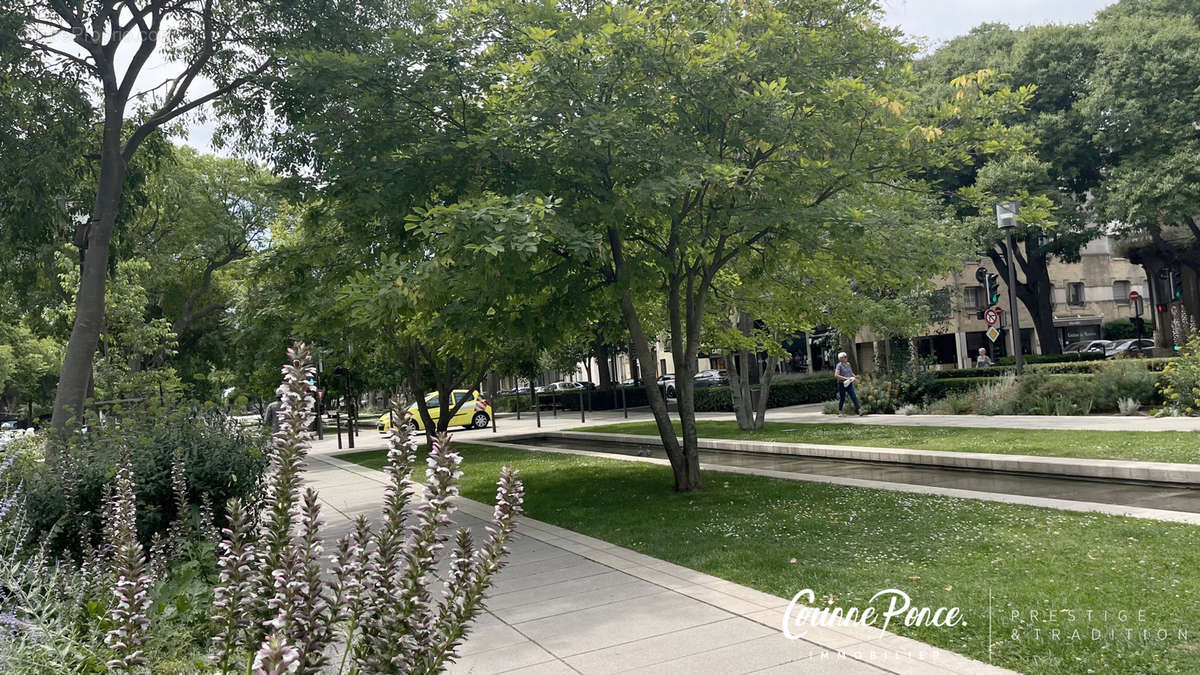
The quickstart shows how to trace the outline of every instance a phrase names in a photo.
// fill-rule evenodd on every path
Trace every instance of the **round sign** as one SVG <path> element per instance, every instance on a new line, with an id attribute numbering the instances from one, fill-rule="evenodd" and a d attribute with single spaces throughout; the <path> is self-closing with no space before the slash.
<path id="1" fill-rule="evenodd" d="M 996 307 L 991 307 L 984 312 L 984 320 L 988 326 L 994 326 L 998 323 L 1000 316 L 1000 310 Z"/>
<path id="2" fill-rule="evenodd" d="M 1132 302 L 1136 302 L 1141 297 L 1138 291 L 1131 291 L 1129 294 L 1129 300 Z"/>

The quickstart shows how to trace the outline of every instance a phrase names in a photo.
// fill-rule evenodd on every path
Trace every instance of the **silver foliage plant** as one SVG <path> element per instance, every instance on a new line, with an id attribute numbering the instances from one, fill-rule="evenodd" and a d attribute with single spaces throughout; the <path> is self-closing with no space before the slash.
<path id="1" fill-rule="evenodd" d="M 280 429 L 272 436 L 273 452 L 266 499 L 256 518 L 244 505 L 232 499 L 227 508 L 228 520 L 220 545 L 220 585 L 214 590 L 217 630 L 213 663 L 219 670 L 264 673 L 434 673 L 452 660 L 502 563 L 524 498 L 518 472 L 507 467 L 500 474 L 493 516 L 485 541 L 477 547 L 467 527 L 451 532 L 454 497 L 458 497 L 461 457 L 452 450 L 446 434 L 434 438 L 428 457 L 422 499 L 416 500 L 412 480 L 417 444 L 406 427 L 395 428 L 390 435 L 386 471 L 389 479 L 381 521 L 375 527 L 360 516 L 350 533 L 338 541 L 325 569 L 319 504 L 315 490 L 302 488 L 302 475 L 314 400 L 313 370 L 307 348 L 299 343 L 290 350 L 281 388 Z M 446 578 L 437 578 L 438 561 L 452 538 Z"/>

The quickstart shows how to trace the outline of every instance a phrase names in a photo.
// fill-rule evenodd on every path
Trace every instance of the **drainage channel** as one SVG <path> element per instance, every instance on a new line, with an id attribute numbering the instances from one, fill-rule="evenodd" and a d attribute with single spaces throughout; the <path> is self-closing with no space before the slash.
<path id="1" fill-rule="evenodd" d="M 993 493 L 1065 500 L 1193 513 L 1200 513 L 1200 490 L 1181 487 L 1142 485 L 1090 479 L 1054 478 L 952 468 L 923 467 L 888 463 L 701 449 L 700 463 L 719 467 L 723 466 L 876 481 Z M 583 450 L 608 454 L 666 458 L 662 445 L 546 436 L 530 436 L 505 439 L 496 443 L 571 450 Z"/>

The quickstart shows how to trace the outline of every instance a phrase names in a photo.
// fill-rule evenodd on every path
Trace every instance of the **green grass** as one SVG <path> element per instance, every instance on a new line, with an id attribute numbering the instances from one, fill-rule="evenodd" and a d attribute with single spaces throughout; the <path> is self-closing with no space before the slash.
<path id="1" fill-rule="evenodd" d="M 704 491 L 673 493 L 668 467 L 628 461 L 458 444 L 464 458 L 463 495 L 491 504 L 500 466 L 518 466 L 527 486 L 527 515 L 785 598 L 811 587 L 819 600 L 834 598 L 839 607 L 865 606 L 876 591 L 895 587 L 909 594 L 917 606 L 957 606 L 965 613 L 966 627 L 909 629 L 892 624 L 893 631 L 985 661 L 988 657 L 988 605 L 991 594 L 993 663 L 1023 672 L 1052 674 L 1103 672 L 1136 673 L 1200 672 L 1200 527 L 968 500 L 879 491 L 706 471 Z M 1102 641 L 1049 639 L 1049 628 L 1101 629 Z M 1126 628 L 1169 629 L 1168 640 L 1125 640 Z M 339 456 L 374 469 L 383 466 L 383 450 Z M 1146 611 L 1142 621 L 1102 617 L 1102 611 Z M 1053 625 L 1043 621 L 1050 613 L 1058 618 Z M 1075 623 L 1067 622 L 1066 609 L 1074 612 Z M 1043 629 L 1039 640 L 1029 631 Z"/>
<path id="2" fill-rule="evenodd" d="M 703 438 L 812 443 L 947 451 L 1185 463 L 1200 463 L 1200 433 L 1167 431 L 1157 432 L 962 428 L 823 423 L 767 423 L 762 431 L 741 431 L 734 421 L 698 421 L 698 435 Z M 582 432 L 639 434 L 658 436 L 657 428 L 652 421 L 576 428 Z"/>

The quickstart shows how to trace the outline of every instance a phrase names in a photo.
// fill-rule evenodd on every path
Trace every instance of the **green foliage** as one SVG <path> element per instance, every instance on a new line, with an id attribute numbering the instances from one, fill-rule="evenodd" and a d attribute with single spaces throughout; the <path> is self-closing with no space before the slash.
<path id="1" fill-rule="evenodd" d="M 772 385 L 768 398 L 767 408 L 772 408 L 825 402 L 836 393 L 836 384 L 832 375 L 814 375 L 800 378 L 782 381 Z M 731 412 L 733 408 L 729 387 L 709 387 L 695 390 L 695 403 L 697 412 Z"/>
<path id="2" fill-rule="evenodd" d="M 36 461 L 23 461 L 29 536 L 36 537 L 49 532 L 53 548 L 77 550 L 83 540 L 91 540 L 98 534 L 104 490 L 114 477 L 121 451 L 130 452 L 137 481 L 138 532 L 147 545 L 155 533 L 164 535 L 169 524 L 178 517 L 172 493 L 171 468 L 176 452 L 181 454 L 186 466 L 186 477 L 191 489 L 188 502 L 197 509 L 206 498 L 211 506 L 223 505 L 228 498 L 254 499 L 258 495 L 266 463 L 266 439 L 260 429 L 241 430 L 234 421 L 212 410 L 186 407 L 166 411 L 155 407 L 109 415 L 102 424 L 90 419 L 89 430 L 70 439 L 59 467 L 51 467 Z"/>
<path id="3" fill-rule="evenodd" d="M 1102 327 L 1102 335 L 1104 339 L 1112 340 L 1131 339 L 1138 337 L 1136 329 L 1130 319 L 1123 318 L 1104 323 Z M 1141 335 L 1142 338 L 1152 338 L 1154 330 L 1154 325 L 1152 321 L 1147 321 Z"/>
<path id="4" fill-rule="evenodd" d="M 1023 355 L 1023 363 L 1027 364 L 1050 363 L 1065 363 L 1083 361 L 1100 361 L 1105 359 L 1105 354 L 1097 352 L 1077 352 L 1065 354 L 1029 354 Z M 1006 366 L 1015 365 L 1015 357 L 1007 356 L 996 360 L 997 365 Z"/>
<path id="5" fill-rule="evenodd" d="M 1158 389 L 1166 405 L 1181 414 L 1192 415 L 1200 414 L 1200 333 L 1193 333 L 1181 350 L 1179 358 L 1173 360 L 1163 369 L 1158 385 Z"/>
<path id="6" fill-rule="evenodd" d="M 1158 377 L 1136 360 L 1120 360 L 1111 362 L 1092 376 L 1093 397 L 1096 409 L 1102 411 L 1115 411 L 1119 409 L 1119 400 L 1126 398 L 1149 404 L 1156 395 L 1156 384 Z"/>

